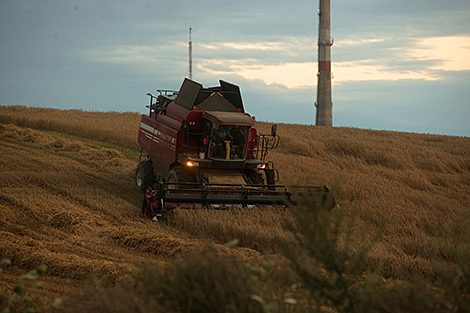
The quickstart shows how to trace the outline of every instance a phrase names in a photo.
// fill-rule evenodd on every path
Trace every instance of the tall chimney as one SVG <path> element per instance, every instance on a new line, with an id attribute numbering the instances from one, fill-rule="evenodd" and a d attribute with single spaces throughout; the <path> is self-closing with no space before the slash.
<path id="1" fill-rule="evenodd" d="M 331 46 L 333 45 L 333 41 L 330 36 L 330 0 L 319 0 L 319 27 L 318 50 L 318 71 L 317 75 L 318 79 L 317 88 L 317 100 L 315 104 L 317 109 L 316 114 L 316 126 L 332 126 L 332 118 L 331 73 Z"/>

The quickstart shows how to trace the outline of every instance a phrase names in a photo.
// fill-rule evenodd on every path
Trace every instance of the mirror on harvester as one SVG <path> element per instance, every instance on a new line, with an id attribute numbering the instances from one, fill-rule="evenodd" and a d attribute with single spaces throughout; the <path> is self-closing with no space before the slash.
<path id="1" fill-rule="evenodd" d="M 277 132 L 277 126 L 275 123 L 273 126 L 272 124 L 271 135 L 272 136 L 274 136 L 272 137 L 276 136 Z"/>
<path id="2" fill-rule="evenodd" d="M 182 122 L 181 131 L 187 134 L 189 131 L 189 121 L 187 120 L 183 120 Z"/>

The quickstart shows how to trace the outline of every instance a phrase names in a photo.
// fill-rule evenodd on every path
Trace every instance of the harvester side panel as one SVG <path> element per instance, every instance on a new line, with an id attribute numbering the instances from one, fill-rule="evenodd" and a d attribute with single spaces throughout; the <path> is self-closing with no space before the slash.
<path id="1" fill-rule="evenodd" d="M 172 118 L 164 115 L 159 115 L 156 120 L 150 117 L 142 116 L 142 120 L 138 138 L 139 143 L 144 149 L 153 161 L 153 165 L 154 173 L 164 178 L 167 176 L 171 165 L 176 161 L 176 149 L 180 123 Z"/>
<path id="2" fill-rule="evenodd" d="M 203 114 L 206 111 L 197 109 L 189 110 L 175 103 L 171 103 L 167 108 L 166 115 L 173 118 L 181 123 L 185 120 L 190 121 L 189 130 L 191 132 L 199 132 L 201 128 L 201 122 Z"/>
<path id="3" fill-rule="evenodd" d="M 157 139 L 154 134 L 156 123 L 154 120 L 145 115 L 142 114 L 140 127 L 138 135 L 138 143 L 149 156 L 155 155 L 154 149 L 156 145 L 155 142 Z"/>
<path id="4" fill-rule="evenodd" d="M 189 121 L 189 132 L 194 134 L 190 136 L 186 136 L 184 132 L 180 131 L 177 144 L 177 154 L 181 154 L 185 153 L 196 154 L 200 151 L 198 148 L 201 143 L 201 139 L 200 136 L 195 136 L 194 133 L 200 133 L 201 131 L 202 120 L 203 110 L 189 110 L 173 102 L 169 105 L 167 110 L 166 115 L 179 122 L 178 129 L 181 130 L 181 126 L 184 120 Z"/>
<path id="5" fill-rule="evenodd" d="M 171 165 L 176 161 L 177 154 L 176 153 L 176 149 L 178 142 L 178 137 L 181 125 L 181 123 L 174 119 L 168 116 L 164 115 L 157 116 L 157 131 L 159 131 L 161 140 L 160 141 L 159 153 L 155 157 L 156 160 L 158 160 L 157 169 L 154 164 L 154 169 L 156 168 L 161 177 L 166 178 L 170 169 Z"/>
<path id="6" fill-rule="evenodd" d="M 181 124 L 183 120 L 187 119 L 188 115 L 191 111 L 184 107 L 175 103 L 174 101 L 167 106 L 166 115 L 169 116 L 177 121 Z"/>

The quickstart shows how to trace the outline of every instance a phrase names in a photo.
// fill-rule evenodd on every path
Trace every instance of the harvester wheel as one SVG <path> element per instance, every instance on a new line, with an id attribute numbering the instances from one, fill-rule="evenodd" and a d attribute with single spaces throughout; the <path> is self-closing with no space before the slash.
<path id="1" fill-rule="evenodd" d="M 187 183 L 195 183 L 197 182 L 195 174 L 191 171 L 184 168 L 180 166 L 175 166 L 169 171 L 167 179 L 167 183 L 171 183 L 172 184 L 168 186 L 168 189 L 180 189 L 189 188 L 188 186 L 182 185 L 172 185 L 175 183 L 180 183 L 178 182 Z"/>
<path id="2" fill-rule="evenodd" d="M 153 167 L 151 159 L 146 159 L 141 162 L 138 165 L 136 169 L 135 177 L 135 181 L 136 187 L 139 191 L 143 192 L 149 187 L 153 186 L 156 180 L 155 176 L 153 172 Z"/>
<path id="3" fill-rule="evenodd" d="M 253 170 L 246 170 L 243 176 L 244 180 L 247 185 L 262 185 L 264 184 L 264 180 L 262 175 L 259 171 Z"/>

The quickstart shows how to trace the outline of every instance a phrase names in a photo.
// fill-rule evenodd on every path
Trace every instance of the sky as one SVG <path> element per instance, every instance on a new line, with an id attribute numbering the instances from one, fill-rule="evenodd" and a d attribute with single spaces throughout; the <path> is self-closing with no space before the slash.
<path id="1" fill-rule="evenodd" d="M 89 111 L 146 112 L 147 92 L 156 93 L 157 89 L 178 90 L 188 73 L 188 29 L 192 26 L 193 58 L 193 79 L 207 87 L 214 86 L 222 79 L 240 86 L 246 111 L 261 121 L 314 125 L 315 119 L 318 24 L 319 1 L 240 0 L 236 1 L 190 0 L 0 0 L 0 104 L 85 110 Z M 331 49 L 333 80 L 333 126 L 461 136 L 470 136 L 470 0 L 331 0 L 331 35 L 335 41 Z"/>

